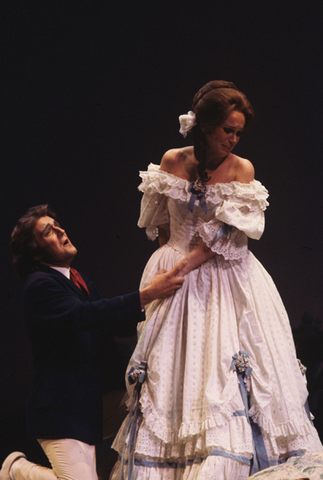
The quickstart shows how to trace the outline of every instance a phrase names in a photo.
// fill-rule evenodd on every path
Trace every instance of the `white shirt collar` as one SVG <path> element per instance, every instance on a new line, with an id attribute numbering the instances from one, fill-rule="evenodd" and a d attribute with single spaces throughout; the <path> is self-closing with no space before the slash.
<path id="1" fill-rule="evenodd" d="M 70 278 L 70 269 L 65 267 L 61 267 L 51 266 L 49 267 L 52 268 L 58 271 L 68 278 L 69 280 Z"/>

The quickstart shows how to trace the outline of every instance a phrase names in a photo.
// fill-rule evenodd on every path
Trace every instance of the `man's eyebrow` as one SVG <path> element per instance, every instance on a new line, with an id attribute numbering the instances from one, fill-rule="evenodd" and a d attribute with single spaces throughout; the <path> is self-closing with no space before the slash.
<path id="1" fill-rule="evenodd" d="M 60 224 L 55 220 L 54 219 L 53 223 L 49 222 L 46 224 L 41 233 L 42 236 L 44 232 L 49 228 L 53 226 L 57 226 L 60 227 Z"/>
<path id="2" fill-rule="evenodd" d="M 46 224 L 41 232 L 41 235 L 43 235 L 48 228 L 54 226 L 60 227 L 60 225 L 58 221 L 54 219 L 53 223 L 49 222 Z"/>
<path id="3" fill-rule="evenodd" d="M 45 233 L 46 229 L 47 231 L 49 227 L 53 225 L 52 224 L 48 222 L 45 226 L 41 232 L 41 236 Z"/>

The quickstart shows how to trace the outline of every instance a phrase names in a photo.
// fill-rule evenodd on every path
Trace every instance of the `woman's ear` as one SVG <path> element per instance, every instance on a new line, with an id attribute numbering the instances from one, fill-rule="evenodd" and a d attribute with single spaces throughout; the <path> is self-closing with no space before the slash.
<path id="1" fill-rule="evenodd" d="M 213 133 L 214 129 L 213 127 L 213 129 L 209 126 L 207 127 L 201 127 L 202 132 L 206 135 L 209 135 Z"/>

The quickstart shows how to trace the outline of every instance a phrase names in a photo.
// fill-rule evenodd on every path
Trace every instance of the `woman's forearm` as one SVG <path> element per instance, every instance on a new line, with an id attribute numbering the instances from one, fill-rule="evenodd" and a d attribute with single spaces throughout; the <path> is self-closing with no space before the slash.
<path id="1" fill-rule="evenodd" d="M 180 271 L 179 275 L 185 275 L 211 258 L 216 254 L 202 241 L 196 248 L 185 257 L 185 260 L 189 263 Z"/>

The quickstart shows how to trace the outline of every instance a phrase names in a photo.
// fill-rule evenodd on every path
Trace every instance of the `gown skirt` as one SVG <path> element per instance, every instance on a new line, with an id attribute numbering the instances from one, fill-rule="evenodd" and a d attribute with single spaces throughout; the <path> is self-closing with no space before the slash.
<path id="1" fill-rule="evenodd" d="M 127 369 L 138 367 L 143 360 L 147 362 L 147 373 L 140 392 L 140 407 L 134 456 L 133 478 L 140 480 L 244 480 L 249 476 L 256 457 L 260 460 L 258 469 L 278 464 L 290 457 L 323 450 L 322 445 L 306 408 L 307 395 L 306 380 L 297 358 L 287 313 L 271 277 L 260 263 L 248 249 L 247 237 L 259 239 L 264 228 L 264 211 L 267 206 L 267 191 L 256 179 L 249 184 L 235 182 L 208 186 L 205 196 L 207 211 L 197 199 L 192 212 L 188 207 L 192 194 L 187 181 L 160 170 L 158 166 L 151 164 L 146 172 L 141 172 L 143 181 L 139 189 L 144 192 L 139 227 L 145 227 L 150 240 L 156 238 L 158 225 L 169 230 L 170 240 L 152 255 L 143 273 L 140 289 L 149 284 L 154 274 L 161 269 L 169 270 L 181 260 L 202 240 L 214 251 L 215 256 L 189 273 L 182 287 L 170 298 L 153 302 L 146 307 L 146 321 L 138 325 L 138 342 Z M 119 480 L 122 467 L 126 479 L 129 460 L 127 429 L 128 421 L 126 417 L 112 446 L 125 459 L 118 461 L 111 475 L 112 480 Z M 128 390 L 131 397 L 134 388 L 128 382 Z"/>

